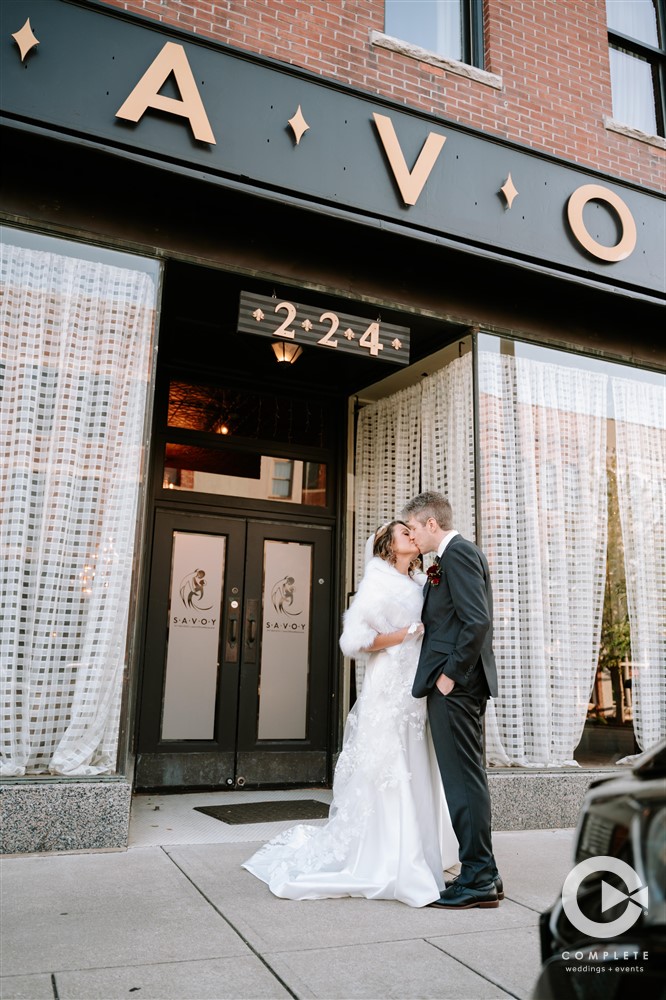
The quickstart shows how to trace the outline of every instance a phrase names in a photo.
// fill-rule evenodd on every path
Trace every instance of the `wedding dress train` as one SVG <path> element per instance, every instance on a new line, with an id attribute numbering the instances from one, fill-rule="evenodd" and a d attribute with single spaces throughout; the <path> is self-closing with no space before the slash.
<path id="1" fill-rule="evenodd" d="M 457 862 L 457 842 L 452 828 L 427 727 L 425 699 L 414 699 L 410 693 L 420 647 L 420 639 L 409 639 L 400 645 L 369 655 L 361 694 L 348 716 L 342 749 L 335 772 L 329 820 L 322 826 L 297 824 L 259 849 L 242 867 L 264 881 L 276 896 L 298 900 L 350 896 L 397 900 L 419 908 L 437 899 L 444 886 L 443 869 Z M 391 632 L 421 618 L 421 581 L 408 578 L 377 557 L 370 562 L 358 593 L 346 616 L 340 644 L 347 655 L 359 655 L 378 632 Z"/>

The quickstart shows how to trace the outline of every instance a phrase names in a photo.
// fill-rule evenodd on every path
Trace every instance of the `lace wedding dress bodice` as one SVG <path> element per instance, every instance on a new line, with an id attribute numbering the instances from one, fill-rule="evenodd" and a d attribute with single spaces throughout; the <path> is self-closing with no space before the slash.
<path id="1" fill-rule="evenodd" d="M 322 826 L 296 825 L 266 844 L 242 866 L 267 883 L 273 893 L 284 898 L 305 899 L 345 896 L 398 899 L 413 906 L 423 906 L 437 898 L 444 884 L 443 869 L 457 862 L 457 843 L 450 824 L 427 727 L 425 699 L 414 699 L 410 693 L 422 640 L 409 637 L 403 644 L 369 655 L 362 692 L 347 718 L 342 750 L 335 771 L 329 820 Z M 346 614 L 340 644 L 344 654 L 358 658 L 378 633 L 392 632 L 420 619 L 423 581 L 410 579 L 376 557 L 369 563 L 358 593 Z"/>

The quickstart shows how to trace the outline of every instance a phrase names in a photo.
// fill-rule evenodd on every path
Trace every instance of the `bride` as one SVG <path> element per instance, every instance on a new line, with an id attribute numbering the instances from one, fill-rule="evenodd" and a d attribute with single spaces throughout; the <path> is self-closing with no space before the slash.
<path id="1" fill-rule="evenodd" d="M 242 865 L 267 884 L 276 896 L 298 900 L 350 896 L 398 900 L 417 908 L 437 900 L 444 886 L 443 870 L 457 862 L 457 841 L 453 833 L 426 724 L 426 699 L 413 699 L 411 692 L 423 631 L 420 620 L 424 575 L 415 571 L 419 553 L 402 521 L 393 521 L 379 528 L 366 547 L 366 571 L 351 606 L 345 613 L 340 645 L 345 656 L 368 659 L 361 695 L 347 717 L 343 746 L 335 771 L 330 814 L 325 826 L 299 825 L 274 838 Z"/>

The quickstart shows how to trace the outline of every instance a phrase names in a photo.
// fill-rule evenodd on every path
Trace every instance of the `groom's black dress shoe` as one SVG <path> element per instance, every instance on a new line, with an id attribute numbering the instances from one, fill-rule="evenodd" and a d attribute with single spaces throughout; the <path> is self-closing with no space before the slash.
<path id="1" fill-rule="evenodd" d="M 464 909 L 476 907 L 483 908 L 494 908 L 499 906 L 498 894 L 494 882 L 480 887 L 472 887 L 461 885 L 455 880 L 454 883 L 442 892 L 439 899 L 429 905 L 449 909 Z"/>
<path id="2" fill-rule="evenodd" d="M 498 874 L 493 881 L 497 892 L 497 896 L 500 901 L 504 899 L 503 883 L 501 878 Z M 445 882 L 445 887 L 448 888 L 456 884 L 457 879 L 452 879 Z"/>

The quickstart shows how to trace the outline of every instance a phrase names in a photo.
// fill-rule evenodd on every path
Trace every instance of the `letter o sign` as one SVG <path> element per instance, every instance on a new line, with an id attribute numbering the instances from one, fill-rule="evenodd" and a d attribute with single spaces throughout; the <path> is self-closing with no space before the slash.
<path id="1" fill-rule="evenodd" d="M 635 248 L 637 240 L 636 224 L 629 209 L 622 199 L 613 192 L 599 185 L 590 184 L 581 186 L 570 196 L 567 207 L 568 219 L 573 233 L 577 240 L 590 254 L 604 261 L 617 262 L 628 258 Z M 602 201 L 613 208 L 620 221 L 622 232 L 621 240 L 616 245 L 609 247 L 599 243 L 590 235 L 583 221 L 583 209 L 590 200 Z"/>

